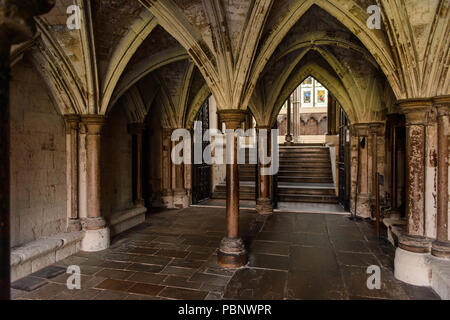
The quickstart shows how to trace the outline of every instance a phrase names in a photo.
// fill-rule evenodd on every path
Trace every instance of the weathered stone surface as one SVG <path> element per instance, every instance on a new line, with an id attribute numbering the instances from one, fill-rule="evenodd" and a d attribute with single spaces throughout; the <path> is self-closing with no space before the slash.
<path id="1" fill-rule="evenodd" d="M 16 281 L 11 284 L 11 286 L 13 289 L 25 291 L 29 292 L 34 290 L 47 284 L 48 282 L 44 279 L 31 276 L 28 276 Z"/>
<path id="2" fill-rule="evenodd" d="M 81 267 L 81 291 L 77 292 L 66 289 L 66 283 L 70 274 L 65 273 L 44 281 L 50 283 L 28 294 L 22 292 L 17 295 L 17 299 L 100 299 L 104 300 L 117 299 L 304 299 L 437 299 L 435 293 L 427 288 L 419 290 L 394 279 L 392 268 L 383 267 L 387 260 L 392 263 L 394 248 L 388 243 L 366 239 L 365 235 L 375 228 L 370 222 L 353 222 L 342 216 L 331 216 L 286 213 L 267 226 L 269 230 L 276 230 L 279 222 L 281 228 L 289 221 L 302 221 L 325 226 L 326 236 L 319 233 L 303 233 L 292 229 L 291 236 L 292 242 L 275 242 L 255 240 L 258 236 L 251 233 L 250 228 L 243 228 L 250 244 L 250 264 L 238 270 L 229 270 L 221 268 L 207 241 L 200 245 L 191 246 L 184 250 L 190 253 L 179 258 L 166 258 L 157 255 L 159 249 L 152 248 L 153 240 L 141 240 L 142 247 L 136 247 L 128 241 L 125 234 L 109 249 L 101 253 L 78 253 L 59 262 L 60 267 L 75 264 Z M 185 216 L 191 216 L 206 226 L 225 218 L 223 214 L 210 209 L 191 208 L 181 211 L 166 211 L 150 217 L 147 221 L 151 222 L 137 229 L 142 234 L 152 234 L 153 222 L 167 226 L 158 228 L 158 237 L 170 237 L 173 225 L 184 226 Z M 382 291 L 368 291 L 366 284 L 369 275 L 365 272 L 369 265 L 379 265 L 382 270 Z M 178 237 L 181 239 L 197 240 L 219 235 L 207 228 L 196 228 Z M 352 243 L 363 243 L 368 252 L 339 251 L 336 240 Z M 258 214 L 253 211 L 242 211 L 242 218 L 250 224 L 252 217 L 258 220 Z M 146 264 L 146 258 L 170 260 L 166 266 Z M 211 257 L 207 260 L 190 260 L 191 253 L 206 253 Z M 322 241 L 310 241 L 317 236 L 328 239 L 328 246 Z M 134 261 L 137 257 L 144 257 L 143 263 Z M 356 237 L 357 229 L 361 238 Z M 129 236 L 136 232 L 128 231 Z M 48 291 L 44 289 L 51 284 Z M 346 231 L 350 235 L 347 240 Z M 303 234 L 307 237 L 297 237 Z"/>

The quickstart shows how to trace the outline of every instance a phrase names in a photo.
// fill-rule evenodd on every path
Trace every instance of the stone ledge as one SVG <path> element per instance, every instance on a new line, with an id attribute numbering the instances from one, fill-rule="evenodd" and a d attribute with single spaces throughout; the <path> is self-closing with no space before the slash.
<path id="1" fill-rule="evenodd" d="M 388 235 L 388 239 L 394 247 L 398 247 L 398 239 L 401 234 L 404 233 L 406 226 L 406 221 L 402 220 L 389 218 L 385 218 L 382 223 L 386 226 Z"/>
<path id="2" fill-rule="evenodd" d="M 109 218 L 109 223 L 111 231 L 111 236 L 116 235 L 134 227 L 145 221 L 145 215 L 147 211 L 147 207 L 138 207 L 118 212 Z"/>
<path id="3" fill-rule="evenodd" d="M 427 281 L 427 286 L 431 287 L 443 300 L 450 300 L 450 260 L 441 259 L 433 256 L 430 254 L 425 254 L 423 261 L 423 267 L 428 270 L 429 281 Z M 406 222 L 402 220 L 389 218 L 383 219 L 383 224 L 387 227 L 389 240 L 393 245 L 394 247 L 398 247 L 398 237 L 405 232 Z"/>
<path id="4" fill-rule="evenodd" d="M 430 255 L 426 260 L 429 265 L 431 269 L 431 286 L 436 292 L 443 300 L 450 300 L 450 260 L 446 260 L 434 257 Z"/>
<path id="5" fill-rule="evenodd" d="M 85 232 L 79 231 L 80 232 L 64 233 L 58 234 L 31 242 L 19 247 L 13 248 L 11 254 L 11 275 L 12 281 L 14 281 L 39 270 L 76 253 L 80 248 L 80 243 Z"/>

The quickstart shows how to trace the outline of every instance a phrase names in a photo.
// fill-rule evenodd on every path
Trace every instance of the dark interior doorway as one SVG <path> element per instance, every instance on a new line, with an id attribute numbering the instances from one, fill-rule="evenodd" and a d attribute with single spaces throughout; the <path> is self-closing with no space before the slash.
<path id="1" fill-rule="evenodd" d="M 192 166 L 193 170 L 192 198 L 193 204 L 197 204 L 203 201 L 210 199 L 212 194 L 212 166 L 202 162 L 202 164 L 195 164 Z M 209 106 L 209 98 L 208 98 L 198 113 L 195 121 L 199 121 L 202 122 L 202 137 L 205 133 L 210 127 Z M 209 145 L 210 141 L 203 141 L 202 151 Z"/>
<path id="2" fill-rule="evenodd" d="M 339 111 L 339 158 L 338 165 L 339 187 L 339 193 L 338 195 L 339 203 L 344 206 L 344 210 L 350 210 L 350 144 L 350 140 L 349 121 L 347 116 L 344 110 L 340 106 Z"/>

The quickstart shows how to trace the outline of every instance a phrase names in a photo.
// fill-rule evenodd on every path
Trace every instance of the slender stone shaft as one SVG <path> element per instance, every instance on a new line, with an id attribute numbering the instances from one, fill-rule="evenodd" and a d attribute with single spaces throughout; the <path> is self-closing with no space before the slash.
<path id="1" fill-rule="evenodd" d="M 257 201 L 256 209 L 259 214 L 266 215 L 273 213 L 273 207 L 271 202 L 270 181 L 270 175 L 263 175 L 262 173 L 263 169 L 269 167 L 271 164 L 265 165 L 260 163 L 258 170 L 258 177 L 259 187 L 258 189 L 259 193 Z M 261 139 L 258 139 L 258 143 L 264 144 L 258 146 L 258 152 L 266 157 L 270 155 L 270 142 L 271 136 L 270 127 L 266 126 L 261 126 L 257 128 L 258 132 L 258 137 L 262 136 L 261 135 L 262 131 L 267 131 L 267 139 L 265 145 Z M 261 161 L 261 155 L 257 158 Z"/>
<path id="2" fill-rule="evenodd" d="M 292 115 L 291 117 L 292 109 L 292 104 L 291 95 L 289 95 L 289 97 L 287 101 L 287 133 L 285 137 L 285 144 L 288 145 L 292 145 L 293 138 L 291 132 L 291 122 Z"/>
<path id="3" fill-rule="evenodd" d="M 67 209 L 69 212 L 68 224 L 67 228 L 68 232 L 79 231 L 81 230 L 81 225 L 79 217 L 78 204 L 78 133 L 80 118 L 78 115 L 65 115 L 67 145 L 66 151 L 67 161 Z"/>
<path id="4" fill-rule="evenodd" d="M 218 263 L 226 268 L 238 268 L 246 264 L 247 260 L 247 254 L 242 240 L 239 236 L 239 176 L 237 160 L 237 136 L 234 132 L 231 137 L 227 139 L 227 153 L 233 156 L 228 158 L 232 161 L 226 165 L 226 227 L 227 225 L 226 237 L 222 240 L 218 254 Z M 246 112 L 238 110 L 224 110 L 218 112 L 220 120 L 225 123 L 227 130 L 235 130 L 241 127 L 242 121 L 244 123 Z"/>

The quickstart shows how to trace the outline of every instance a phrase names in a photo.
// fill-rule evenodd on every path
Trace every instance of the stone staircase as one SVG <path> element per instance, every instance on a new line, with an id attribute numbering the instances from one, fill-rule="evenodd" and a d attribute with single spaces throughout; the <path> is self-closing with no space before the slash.
<path id="1" fill-rule="evenodd" d="M 325 203 L 333 204 L 337 204 L 338 200 L 335 193 L 335 188 L 333 180 L 329 149 L 323 146 L 307 145 L 288 147 L 280 145 L 280 167 L 278 177 L 278 202 L 285 202 Z"/>
<path id="2" fill-rule="evenodd" d="M 239 168 L 240 193 L 240 200 L 247 200 L 256 201 L 256 165 L 245 164 L 243 165 L 239 165 L 238 170 Z M 217 185 L 212 195 L 212 199 L 226 199 L 226 182 L 224 181 Z M 249 156 L 247 152 L 246 157 L 246 163 L 249 163 Z"/>

